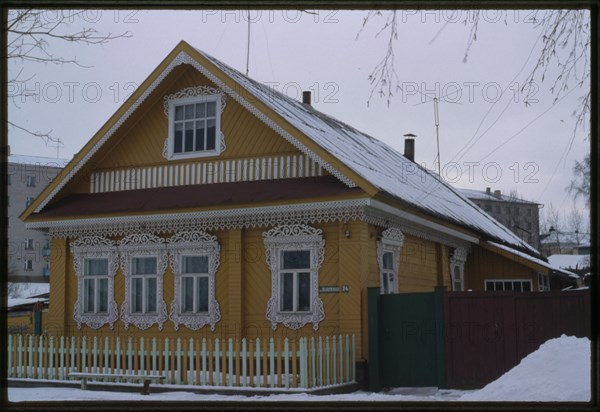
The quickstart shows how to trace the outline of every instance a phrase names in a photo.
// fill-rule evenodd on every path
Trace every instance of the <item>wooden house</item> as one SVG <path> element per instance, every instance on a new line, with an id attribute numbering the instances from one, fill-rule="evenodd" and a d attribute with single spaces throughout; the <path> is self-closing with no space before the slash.
<path id="1" fill-rule="evenodd" d="M 199 336 L 268 337 L 355 334 L 357 362 L 367 360 L 367 287 L 379 287 L 382 294 L 432 290 L 442 284 L 450 290 L 502 290 L 535 291 L 542 289 L 549 269 L 540 254 L 443 181 L 382 142 L 314 109 L 309 103 L 292 100 L 181 41 L 21 216 L 28 228 L 46 231 L 51 235 L 50 312 L 45 328 L 53 335 L 106 335 L 190 338 Z"/>

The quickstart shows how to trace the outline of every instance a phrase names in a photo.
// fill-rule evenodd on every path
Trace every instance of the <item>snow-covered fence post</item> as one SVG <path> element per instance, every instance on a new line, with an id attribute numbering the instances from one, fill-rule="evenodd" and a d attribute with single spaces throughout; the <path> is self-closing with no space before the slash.
<path id="1" fill-rule="evenodd" d="M 233 386 L 234 381 L 233 366 L 233 360 L 234 356 L 233 349 L 233 339 L 230 337 L 228 340 L 228 349 L 227 356 L 228 364 L 227 383 L 226 381 L 227 386 Z"/>
<path id="2" fill-rule="evenodd" d="M 328 335 L 326 338 L 325 356 L 326 354 L 326 372 L 325 377 L 326 375 L 326 381 L 325 383 L 327 386 L 330 385 L 330 340 Z"/>
<path id="3" fill-rule="evenodd" d="M 315 340 L 314 336 L 312 337 L 311 338 L 311 367 L 312 365 L 311 372 L 312 377 L 311 375 L 312 380 L 311 381 L 310 386 L 313 387 L 317 386 L 316 379 L 316 355 Z"/>
<path id="4" fill-rule="evenodd" d="M 202 362 L 201 381 L 201 385 L 206 385 L 207 383 L 207 379 L 206 375 L 207 371 L 207 356 L 206 343 L 206 339 L 205 336 L 202 340 Z"/>
<path id="5" fill-rule="evenodd" d="M 176 350 L 175 355 L 176 353 L 176 365 L 177 363 L 176 372 L 176 384 L 181 384 L 181 358 L 182 354 L 181 347 L 181 338 L 177 338 L 176 345 Z"/>
<path id="6" fill-rule="evenodd" d="M 324 385 L 323 376 L 323 345 L 322 336 L 319 336 L 318 343 L 318 351 L 319 371 L 319 378 L 318 383 L 319 387 Z"/>
<path id="7" fill-rule="evenodd" d="M 270 387 L 274 387 L 275 385 L 275 359 L 274 344 L 274 340 L 272 336 L 270 339 L 269 347 L 270 375 Z"/>
<path id="8" fill-rule="evenodd" d="M 256 350 L 255 354 L 256 368 L 257 386 L 261 388 L 261 370 L 260 363 L 261 350 L 260 339 L 258 336 L 256 339 Z"/>
<path id="9" fill-rule="evenodd" d="M 332 357 L 333 363 L 332 368 L 333 376 L 333 380 L 332 382 L 334 385 L 337 384 L 337 340 L 335 335 L 334 334 L 332 341 L 332 350 L 333 348 Z"/>
<path id="10" fill-rule="evenodd" d="M 98 356 L 98 340 L 97 336 L 94 336 L 93 339 L 92 360 L 92 372 L 97 374 L 98 370 L 97 371 L 98 364 L 97 360 Z"/>
<path id="11" fill-rule="evenodd" d="M 33 359 L 34 355 L 33 342 L 33 336 L 30 335 L 28 341 L 28 362 L 26 378 L 32 378 L 33 376 Z"/>
<path id="12" fill-rule="evenodd" d="M 158 368 L 157 359 L 158 355 L 157 346 L 157 341 L 156 337 L 152 337 L 152 343 L 151 347 L 152 347 L 151 351 L 152 365 L 151 364 L 152 369 L 152 373 L 158 373 Z"/>
<path id="13" fill-rule="evenodd" d="M 247 365 L 247 360 L 248 356 L 247 349 L 247 343 L 246 338 L 242 338 L 242 351 L 241 355 L 242 363 L 242 384 L 243 388 L 248 386 Z"/>
<path id="14" fill-rule="evenodd" d="M 283 356 L 284 360 L 283 359 L 284 365 L 284 373 L 285 385 L 286 389 L 289 388 L 290 379 L 289 374 L 289 362 L 290 358 L 289 349 L 289 342 L 288 337 L 284 338 L 284 352 Z"/>
<path id="15" fill-rule="evenodd" d="M 194 357 L 195 353 L 194 348 L 194 339 L 190 337 L 188 344 L 188 355 L 187 378 L 187 383 L 190 384 L 195 384 L 194 363 Z"/>
<path id="16" fill-rule="evenodd" d="M 56 354 L 55 347 L 55 341 L 53 336 L 49 337 L 48 366 L 48 373 L 47 378 L 50 379 L 55 379 L 56 375 L 55 370 L 55 352 Z"/>
<path id="17" fill-rule="evenodd" d="M 215 338 L 215 350 L 214 354 L 215 366 L 215 375 L 217 378 L 217 383 L 218 387 L 223 385 L 223 380 L 221 379 L 223 376 L 221 373 L 221 362 L 218 361 L 221 359 L 220 343 L 219 338 Z"/>
<path id="18" fill-rule="evenodd" d="M 139 358 L 140 359 L 139 363 L 138 374 L 144 374 L 146 367 L 145 357 L 146 359 L 145 341 L 144 337 L 141 337 L 140 340 L 138 352 Z"/>
<path id="19" fill-rule="evenodd" d="M 14 376 L 12 376 L 13 364 L 13 355 L 14 343 L 13 345 L 14 336 L 12 335 L 8 335 L 8 351 L 7 378 L 10 378 Z"/>
<path id="20" fill-rule="evenodd" d="M 163 353 L 163 368 L 167 375 L 167 382 L 165 383 L 172 383 L 172 380 L 170 370 L 170 365 L 169 360 L 170 356 L 169 347 L 169 338 L 165 338 L 165 341 Z"/>

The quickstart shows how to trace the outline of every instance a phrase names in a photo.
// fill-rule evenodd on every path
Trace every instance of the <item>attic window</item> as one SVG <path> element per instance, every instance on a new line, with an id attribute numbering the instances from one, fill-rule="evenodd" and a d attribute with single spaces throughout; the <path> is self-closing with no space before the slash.
<path id="1" fill-rule="evenodd" d="M 225 150 L 224 139 L 221 130 L 221 115 L 224 108 L 224 95 L 217 89 L 205 87 L 198 87 L 185 89 L 173 95 L 165 97 L 165 112 L 168 118 L 169 130 L 163 155 L 169 160 L 173 160 L 202 157 L 217 156 Z"/>

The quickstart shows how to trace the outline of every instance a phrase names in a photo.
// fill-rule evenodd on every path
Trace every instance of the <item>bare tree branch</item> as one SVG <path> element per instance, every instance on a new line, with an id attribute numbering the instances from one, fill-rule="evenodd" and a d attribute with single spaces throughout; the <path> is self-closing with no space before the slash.
<path id="1" fill-rule="evenodd" d="M 53 20 L 47 19 L 44 10 L 24 9 L 10 9 L 8 15 L 8 23 L 6 29 L 8 33 L 7 58 L 12 61 L 52 64 L 71 64 L 86 68 L 92 67 L 83 65 L 76 57 L 70 58 L 53 54 L 49 40 L 62 42 L 93 45 L 104 44 L 119 38 L 128 38 L 133 35 L 128 31 L 119 34 L 107 33 L 102 33 L 93 28 L 84 27 L 79 30 L 69 31 L 70 24 L 77 17 L 81 17 L 84 11 L 71 10 L 67 11 L 58 10 L 57 18 Z M 30 135 L 43 139 L 45 143 L 61 144 L 60 140 L 51 136 L 52 130 L 47 132 L 33 131 L 9 121 L 10 125 L 23 131 Z M 23 71 L 22 67 L 15 77 L 9 80 L 9 86 L 19 81 Z"/>

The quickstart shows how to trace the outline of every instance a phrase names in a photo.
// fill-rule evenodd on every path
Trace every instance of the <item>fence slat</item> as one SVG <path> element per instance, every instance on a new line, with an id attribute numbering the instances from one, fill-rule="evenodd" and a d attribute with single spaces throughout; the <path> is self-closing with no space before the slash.
<path id="1" fill-rule="evenodd" d="M 256 366 L 257 386 L 261 388 L 261 367 L 260 363 L 261 351 L 260 339 L 258 336 L 256 339 L 256 352 L 255 356 Z"/>
<path id="2" fill-rule="evenodd" d="M 289 349 L 289 341 L 287 337 L 284 340 L 284 365 L 285 387 L 289 388 L 290 381 L 289 370 L 289 362 L 290 358 Z"/>
<path id="3" fill-rule="evenodd" d="M 227 353 L 228 360 L 228 377 L 227 386 L 233 386 L 234 381 L 233 368 L 233 339 L 230 337 L 228 341 L 228 355 Z"/>
<path id="4" fill-rule="evenodd" d="M 206 338 L 202 338 L 202 363 L 201 384 L 203 385 L 207 385 L 207 379 L 206 375 L 207 371 L 207 357 L 206 342 Z"/>
<path id="5" fill-rule="evenodd" d="M 314 336 L 312 337 L 311 338 L 311 378 L 310 387 L 314 387 L 318 386 L 316 380 L 316 353 L 315 340 Z"/>
<path id="6" fill-rule="evenodd" d="M 242 384 L 243 388 L 248 386 L 247 365 L 248 354 L 247 353 L 247 342 L 245 338 L 243 338 L 242 341 Z"/>
<path id="7" fill-rule="evenodd" d="M 216 381 L 218 386 L 222 386 L 222 382 L 221 378 L 222 376 L 220 370 L 220 343 L 219 338 L 215 338 L 215 348 L 214 357 L 215 367 Z"/>
<path id="8" fill-rule="evenodd" d="M 274 340 L 271 336 L 270 341 L 269 347 L 270 377 L 270 386 L 273 387 L 275 386 L 275 361 L 274 344 Z"/>

